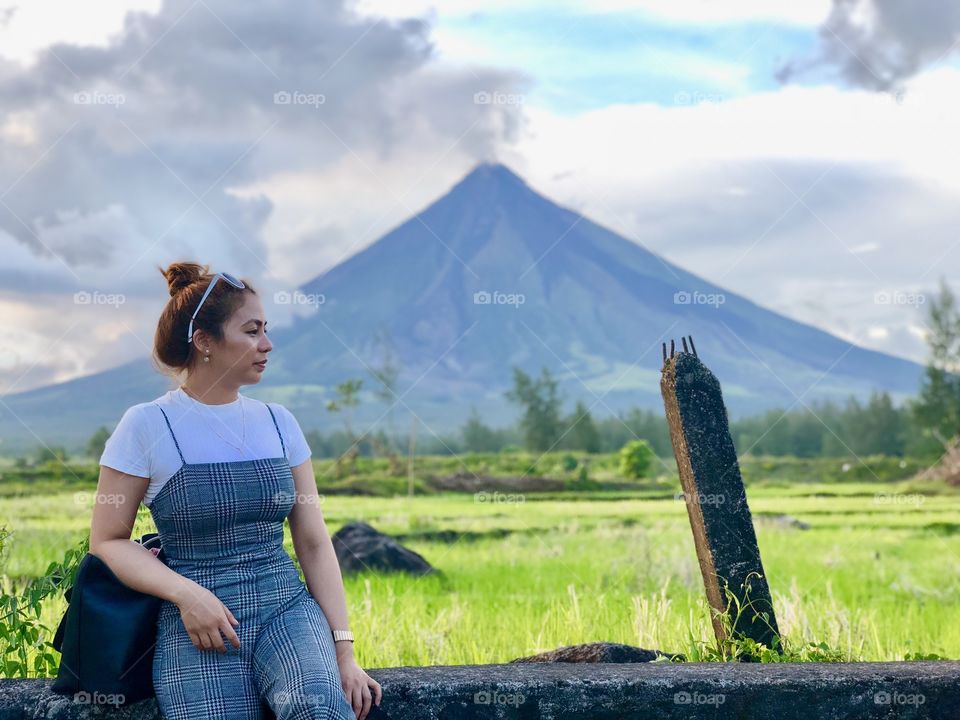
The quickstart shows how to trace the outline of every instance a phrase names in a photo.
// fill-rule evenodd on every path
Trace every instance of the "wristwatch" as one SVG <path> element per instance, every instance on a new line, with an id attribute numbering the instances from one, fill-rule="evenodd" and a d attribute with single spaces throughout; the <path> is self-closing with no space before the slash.
<path id="1" fill-rule="evenodd" d="M 336 642 L 341 641 L 347 641 L 354 642 L 354 637 L 352 632 L 348 630 L 332 630 L 335 643 Z"/>

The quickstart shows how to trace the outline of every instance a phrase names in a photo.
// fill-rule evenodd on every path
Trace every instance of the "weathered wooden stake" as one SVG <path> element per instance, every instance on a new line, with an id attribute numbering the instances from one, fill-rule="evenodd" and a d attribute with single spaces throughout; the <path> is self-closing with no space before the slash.
<path id="1" fill-rule="evenodd" d="M 721 613 L 729 613 L 733 631 L 770 647 L 779 634 L 735 449 L 729 430 L 728 417 L 717 378 L 699 359 L 690 337 L 691 354 L 684 339 L 684 351 L 675 353 L 673 340 L 669 358 L 664 344 L 664 366 L 662 370 L 661 387 L 674 452 L 707 596 L 711 606 Z M 717 640 L 725 640 L 727 633 L 720 617 L 714 616 L 713 625 Z M 736 604 L 728 600 L 724 587 L 738 600 Z"/>

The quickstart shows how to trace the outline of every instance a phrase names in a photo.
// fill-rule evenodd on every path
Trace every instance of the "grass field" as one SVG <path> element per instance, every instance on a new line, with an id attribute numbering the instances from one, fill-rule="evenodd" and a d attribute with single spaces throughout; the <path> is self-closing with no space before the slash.
<path id="1" fill-rule="evenodd" d="M 495 663 L 565 645 L 593 641 L 612 641 L 688 654 L 692 638 L 708 642 L 712 634 L 685 506 L 669 485 L 632 490 L 510 495 L 500 492 L 368 497 L 323 495 L 323 510 L 331 533 L 350 520 L 364 520 L 385 533 L 405 535 L 404 544 L 421 554 L 443 574 L 419 578 L 369 573 L 345 578 L 358 662 L 368 668 L 405 665 Z M 787 483 L 780 480 L 749 485 L 748 496 L 780 626 L 787 643 L 824 642 L 850 660 L 898 660 L 913 652 L 960 659 L 960 543 L 960 496 L 917 491 L 901 482 Z M 38 575 L 88 533 L 93 485 L 74 479 L 71 489 L 56 491 L 45 484 L 0 493 L 0 522 L 12 532 L 2 564 L 6 592 Z M 453 542 L 432 541 L 428 534 L 438 530 L 473 531 L 479 537 Z M 43 608 L 47 624 L 54 629 L 66 606 L 60 596 Z M 148 511 L 142 507 L 134 535 L 154 529 Z M 810 526 L 805 530 L 773 517 L 781 512 Z"/>

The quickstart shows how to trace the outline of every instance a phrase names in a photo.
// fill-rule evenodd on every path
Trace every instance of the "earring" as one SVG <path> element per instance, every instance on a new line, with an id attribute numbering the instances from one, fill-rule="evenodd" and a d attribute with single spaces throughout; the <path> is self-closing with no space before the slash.
<path id="1" fill-rule="evenodd" d="M 206 351 L 207 353 L 204 358 L 203 357 L 204 362 L 209 362 L 210 358 L 209 357 L 209 351 Z"/>

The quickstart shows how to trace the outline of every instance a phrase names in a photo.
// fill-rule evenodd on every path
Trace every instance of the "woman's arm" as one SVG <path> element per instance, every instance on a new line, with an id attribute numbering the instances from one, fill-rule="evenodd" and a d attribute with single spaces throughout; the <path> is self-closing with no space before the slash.
<path id="1" fill-rule="evenodd" d="M 344 586 L 337 558 L 321 511 L 312 462 L 310 458 L 292 469 L 295 483 L 297 497 L 289 518 L 295 551 L 304 575 L 308 589 L 320 606 L 333 630 L 349 630 Z M 357 716 L 357 720 L 365 720 L 373 704 L 380 705 L 382 690 L 379 684 L 356 664 L 351 640 L 335 642 L 337 661 L 345 694 Z"/>
<path id="2" fill-rule="evenodd" d="M 312 460 L 308 459 L 292 469 L 296 488 L 296 501 L 289 517 L 292 538 L 297 558 L 303 571 L 308 590 L 320 605 L 332 629 L 343 630 L 349 629 L 344 586 L 340 569 L 333 546 L 320 506 Z M 352 653 L 352 643 L 348 641 L 336 643 L 337 653 Z"/>
<path id="3" fill-rule="evenodd" d="M 190 580 L 170 569 L 148 549 L 138 543 L 130 541 L 138 507 L 148 487 L 149 479 L 130 475 L 101 464 L 97 491 L 94 502 L 90 535 L 90 552 L 105 562 L 121 582 L 136 590 L 178 603 L 190 592 Z"/>

